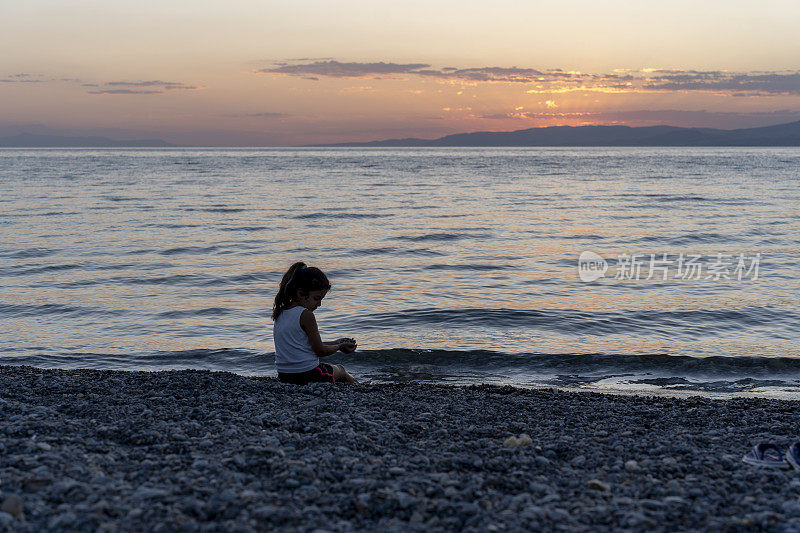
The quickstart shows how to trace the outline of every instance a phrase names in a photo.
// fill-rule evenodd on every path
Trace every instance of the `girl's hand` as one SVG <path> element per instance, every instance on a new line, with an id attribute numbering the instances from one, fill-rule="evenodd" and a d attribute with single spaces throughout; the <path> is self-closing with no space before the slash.
<path id="1" fill-rule="evenodd" d="M 352 339 L 341 339 L 342 342 L 339 343 L 339 350 L 346 354 L 352 353 L 356 349 L 357 345 Z"/>

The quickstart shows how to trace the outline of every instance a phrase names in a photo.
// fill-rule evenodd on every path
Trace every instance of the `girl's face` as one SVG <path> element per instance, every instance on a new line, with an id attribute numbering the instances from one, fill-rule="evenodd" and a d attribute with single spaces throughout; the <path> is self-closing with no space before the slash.
<path id="1" fill-rule="evenodd" d="M 322 290 L 311 291 L 305 294 L 302 290 L 298 290 L 297 302 L 304 307 L 312 311 L 318 308 L 321 304 L 322 300 L 328 291 Z"/>

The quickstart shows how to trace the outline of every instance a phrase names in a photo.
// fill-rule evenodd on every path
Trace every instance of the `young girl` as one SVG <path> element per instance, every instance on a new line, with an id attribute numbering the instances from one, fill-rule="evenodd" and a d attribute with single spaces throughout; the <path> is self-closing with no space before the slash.
<path id="1" fill-rule="evenodd" d="M 357 347 L 354 339 L 342 338 L 332 342 L 322 342 L 313 311 L 318 308 L 331 286 L 325 274 L 317 267 L 308 267 L 302 262 L 297 262 L 290 267 L 283 277 L 274 304 L 272 317 L 274 322 L 273 334 L 276 353 L 275 359 L 279 380 L 284 383 L 305 384 L 312 382 L 358 382 L 340 365 L 334 365 L 320 362 L 319 357 L 329 356 L 340 350 L 345 353 L 352 353 Z"/>

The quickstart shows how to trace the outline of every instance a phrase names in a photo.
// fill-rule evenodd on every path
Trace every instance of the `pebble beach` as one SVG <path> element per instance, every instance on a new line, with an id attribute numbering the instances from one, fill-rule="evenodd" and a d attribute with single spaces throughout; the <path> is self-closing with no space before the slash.
<path id="1" fill-rule="evenodd" d="M 797 402 L 755 398 L 727 400 L 610 395 L 476 385 L 464 387 L 410 384 L 290 386 L 271 378 L 193 370 L 161 371 L 47 370 L 24 366 L 0 366 L 0 529 L 7 531 L 338 531 L 371 530 L 395 531 L 624 530 L 636 531 L 739 530 L 800 531 L 800 475 L 790 470 L 770 471 L 746 465 L 740 459 L 758 441 L 771 440 L 786 448 L 797 436 Z"/>

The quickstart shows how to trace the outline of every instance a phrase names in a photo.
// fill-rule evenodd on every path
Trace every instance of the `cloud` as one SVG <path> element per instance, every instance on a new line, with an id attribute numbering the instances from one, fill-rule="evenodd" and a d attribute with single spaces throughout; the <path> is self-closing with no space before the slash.
<path id="1" fill-rule="evenodd" d="M 156 80 L 136 81 L 113 81 L 102 83 L 83 82 L 83 80 L 76 78 L 46 78 L 42 75 L 33 75 L 26 73 L 16 73 L 0 79 L 0 83 L 29 83 L 58 82 L 77 83 L 84 87 L 96 88 L 96 90 L 87 91 L 88 94 L 160 94 L 166 91 L 179 90 L 200 90 L 206 88 L 203 86 L 191 85 L 181 82 Z"/>
<path id="2" fill-rule="evenodd" d="M 162 94 L 166 91 L 175 90 L 199 90 L 205 87 L 199 86 L 188 85 L 181 82 L 167 82 L 159 80 L 153 80 L 151 81 L 116 81 L 106 82 L 103 84 L 84 84 L 84 86 L 91 86 L 98 87 L 98 90 L 91 91 L 87 91 L 88 94 L 124 95 L 137 94 Z M 131 87 L 133 88 L 115 89 L 112 87 Z M 136 89 L 141 87 L 151 89 Z M 106 85 L 102 88 L 99 88 L 101 85 Z"/>
<path id="3" fill-rule="evenodd" d="M 366 92 L 371 92 L 375 89 L 371 86 L 353 86 L 340 89 L 338 92 L 343 95 L 350 94 L 356 94 Z"/>
<path id="4" fill-rule="evenodd" d="M 545 70 L 525 67 L 506 67 L 488 66 L 464 68 L 447 67 L 434 69 L 430 64 L 416 63 L 372 62 L 365 63 L 326 60 L 298 61 L 283 63 L 255 72 L 269 74 L 302 77 L 309 79 L 330 78 L 362 78 L 377 79 L 402 75 L 472 84 L 481 83 L 509 83 L 534 85 L 526 92 L 537 93 L 583 91 L 622 92 L 676 92 L 681 91 L 719 93 L 741 96 L 800 95 L 800 71 L 760 71 L 746 72 L 706 71 L 656 68 L 632 69 L 615 69 L 609 73 L 588 73 L 554 68 Z"/>
<path id="5" fill-rule="evenodd" d="M 643 85 L 644 89 L 664 91 L 695 91 L 733 93 L 751 95 L 782 95 L 800 94 L 800 72 L 768 72 L 734 73 L 722 71 L 709 71 L 705 72 L 691 71 L 656 71 L 654 76 L 648 78 Z"/>
<path id="6" fill-rule="evenodd" d="M 75 78 L 57 78 L 53 77 L 47 78 L 43 75 L 33 75 L 26 73 L 18 73 L 9 75 L 4 78 L 0 79 L 0 82 L 5 83 L 31 83 L 54 82 L 60 82 L 81 83 L 82 80 Z"/>
<path id="7" fill-rule="evenodd" d="M 16 74 L 11 74 L 4 78 L 0 78 L 0 83 L 40 83 L 45 81 L 41 79 L 37 79 L 37 77 L 41 77 L 41 74 L 36 77 L 32 75 L 25 73 L 18 73 Z"/>
<path id="8" fill-rule="evenodd" d="M 477 118 L 497 120 L 512 120 L 535 119 L 540 119 L 545 118 L 549 119 L 558 118 L 573 118 L 594 115 L 592 112 L 546 112 L 524 111 L 512 111 L 514 112 L 487 114 L 479 115 Z"/>
<path id="9" fill-rule="evenodd" d="M 195 86 L 187 85 L 181 82 L 166 82 L 158 80 L 153 81 L 139 81 L 137 82 L 121 81 L 108 82 L 104 85 L 111 86 L 145 87 L 159 87 L 165 90 L 183 89 L 188 90 L 197 90 L 203 88 L 200 86 Z"/>
<path id="10" fill-rule="evenodd" d="M 141 90 L 121 89 L 117 89 L 113 90 L 105 89 L 106 90 L 90 91 L 86 91 L 90 94 L 161 94 L 165 91 L 155 90 Z"/>
<path id="11" fill-rule="evenodd" d="M 295 76 L 318 76 L 339 78 L 368 77 L 405 74 L 431 66 L 427 64 L 404 64 L 380 62 L 374 63 L 341 62 L 334 60 L 314 61 L 310 63 L 294 64 L 283 64 L 272 68 L 256 70 L 258 73 L 281 74 Z"/>
<path id="12" fill-rule="evenodd" d="M 305 58 L 295 58 L 287 59 L 286 61 L 290 62 L 311 61 L 322 61 L 331 60 L 334 58 L 328 57 L 309 57 Z M 282 62 L 279 64 L 286 64 L 288 63 Z"/>
<path id="13" fill-rule="evenodd" d="M 531 68 L 489 66 L 458 69 L 454 67 L 447 67 L 439 69 L 431 68 L 430 64 L 416 63 L 405 64 L 390 62 L 378 62 L 364 63 L 329 60 L 290 64 L 282 62 L 271 68 L 256 70 L 257 73 L 276 74 L 294 76 L 316 76 L 336 78 L 345 78 L 356 77 L 381 79 L 381 77 L 397 75 L 411 75 L 461 81 L 526 83 L 564 81 L 580 83 L 586 80 L 620 80 L 633 79 L 632 75 L 615 73 L 602 75 L 584 74 L 577 72 L 568 72 L 561 69 L 542 70 Z"/>
<path id="14" fill-rule="evenodd" d="M 257 112 L 253 113 L 247 113 L 241 114 L 227 115 L 225 116 L 240 117 L 268 118 L 285 118 L 294 116 L 295 115 L 285 113 L 277 112 Z"/>

